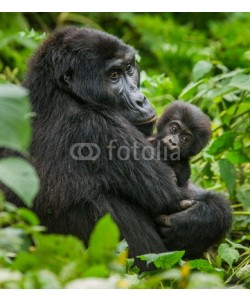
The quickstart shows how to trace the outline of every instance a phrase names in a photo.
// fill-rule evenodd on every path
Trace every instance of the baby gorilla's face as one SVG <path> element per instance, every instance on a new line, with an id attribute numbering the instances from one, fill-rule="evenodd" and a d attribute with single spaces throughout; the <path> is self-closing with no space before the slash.
<path id="1" fill-rule="evenodd" d="M 179 120 L 171 120 L 163 129 L 159 134 L 158 137 L 163 143 L 167 148 L 170 153 L 176 152 L 177 150 L 179 151 L 181 156 L 184 157 L 188 157 L 188 152 L 189 154 L 190 147 L 192 147 L 194 140 L 194 136 L 187 126 Z"/>

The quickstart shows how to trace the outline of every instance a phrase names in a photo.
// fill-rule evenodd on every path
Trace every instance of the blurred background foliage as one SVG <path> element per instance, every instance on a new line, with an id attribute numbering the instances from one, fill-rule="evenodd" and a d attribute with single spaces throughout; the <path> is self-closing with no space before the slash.
<path id="1" fill-rule="evenodd" d="M 181 99 L 199 106 L 212 119 L 213 136 L 210 145 L 192 160 L 192 177 L 195 182 L 205 188 L 225 193 L 230 200 L 234 211 L 234 222 L 231 239 L 235 242 L 248 247 L 250 243 L 250 159 L 250 67 L 250 13 L 0 13 L 0 83 L 8 83 L 21 84 L 26 72 L 28 59 L 44 38 L 54 29 L 59 26 L 69 25 L 86 26 L 106 31 L 117 36 L 137 50 L 137 59 L 141 69 L 141 88 L 151 101 L 160 115 L 166 105 L 175 99 Z M 244 258 L 238 265 L 242 267 L 249 266 L 250 255 L 248 250 L 239 251 Z M 233 271 L 232 264 L 234 260 L 231 255 L 230 265 L 231 277 L 237 273 Z M 230 247 L 241 248 L 231 242 Z M 240 253 L 236 260 L 240 261 Z"/>

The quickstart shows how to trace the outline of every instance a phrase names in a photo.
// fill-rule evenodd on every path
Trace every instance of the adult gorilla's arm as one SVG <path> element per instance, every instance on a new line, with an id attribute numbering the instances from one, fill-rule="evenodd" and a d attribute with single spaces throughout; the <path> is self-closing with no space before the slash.
<path id="1" fill-rule="evenodd" d="M 85 134 L 84 141 L 97 145 L 100 149 L 100 157 L 94 161 L 77 161 L 78 168 L 74 168 L 80 172 L 82 167 L 87 168 L 94 174 L 93 181 L 93 185 L 96 185 L 96 191 L 101 188 L 101 192 L 108 194 L 120 195 L 127 201 L 139 206 L 154 216 L 158 214 L 166 213 L 170 214 L 181 210 L 180 201 L 187 198 L 185 191 L 178 187 L 174 182 L 171 168 L 153 158 L 153 149 L 140 132 L 125 119 L 109 109 L 108 111 L 104 108 L 90 106 L 91 115 L 87 113 L 82 117 L 80 114 L 82 128 L 76 128 L 72 130 L 72 122 L 70 130 L 75 131 L 76 136 L 80 136 L 81 130 L 87 132 L 93 131 L 92 124 L 98 124 L 95 129 L 95 133 L 88 138 Z M 112 113 L 112 118 L 109 117 Z"/>
<path id="2" fill-rule="evenodd" d="M 160 225 L 160 231 L 167 249 L 171 251 L 185 249 L 185 256 L 189 258 L 197 258 L 213 244 L 220 241 L 230 229 L 232 221 L 232 212 L 228 202 L 221 194 L 216 193 L 204 190 L 192 184 L 189 184 L 189 192 L 192 198 L 197 201 L 193 206 L 183 211 L 168 216 L 164 215 L 157 219 Z"/>

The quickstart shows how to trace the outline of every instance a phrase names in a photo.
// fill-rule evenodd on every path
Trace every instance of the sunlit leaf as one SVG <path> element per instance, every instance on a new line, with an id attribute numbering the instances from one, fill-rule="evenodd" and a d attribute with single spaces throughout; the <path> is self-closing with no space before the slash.
<path id="1" fill-rule="evenodd" d="M 176 263 L 180 262 L 185 253 L 185 251 L 177 251 L 175 252 L 171 252 L 156 254 L 147 254 L 139 256 L 137 257 L 139 258 L 143 261 L 145 261 L 148 263 L 146 264 L 154 263 L 154 264 L 157 268 L 161 268 L 168 269 L 175 265 Z"/>
<path id="2" fill-rule="evenodd" d="M 0 146 L 2 146 L 23 152 L 27 151 L 29 145 L 31 134 L 30 119 L 29 121 L 30 108 L 27 91 L 23 88 L 12 85 L 0 85 L 0 128 L 1 126 L 0 135 Z"/>
<path id="3" fill-rule="evenodd" d="M 238 250 L 235 249 L 229 246 L 228 244 L 224 243 L 219 246 L 218 251 L 219 256 L 230 266 L 239 259 L 240 255 L 238 251 Z"/>
<path id="4" fill-rule="evenodd" d="M 119 239 L 119 231 L 118 227 L 114 221 L 112 220 L 111 216 L 107 214 L 107 215 L 102 218 L 96 225 L 91 235 L 89 243 L 89 248 L 88 253 L 92 260 L 98 262 L 103 262 L 108 260 L 113 257 L 116 250 Z"/>
<path id="5" fill-rule="evenodd" d="M 241 268 L 237 271 L 236 276 L 240 279 L 245 279 L 250 278 L 250 264 L 247 265 Z"/>
<path id="6" fill-rule="evenodd" d="M 24 160 L 20 158 L 10 157 L 12 158 L 8 158 L 0 160 L 0 181 L 8 187 L 20 197 L 27 206 L 32 206 L 32 202 L 36 195 L 39 189 L 39 179 L 36 174 L 34 167 Z"/>
<path id="7" fill-rule="evenodd" d="M 250 91 L 250 76 L 245 74 L 236 74 L 231 80 L 229 84 L 230 86 L 238 88 L 244 90 Z"/>
<path id="8" fill-rule="evenodd" d="M 213 66 L 210 62 L 206 61 L 199 61 L 194 67 L 192 72 L 194 80 L 196 81 L 202 78 L 211 71 Z"/>
<path id="9" fill-rule="evenodd" d="M 187 287 L 187 288 L 192 289 L 200 289 L 219 288 L 223 288 L 224 286 L 222 278 L 219 275 L 215 274 L 198 273 L 194 273 L 192 274 L 191 274 Z"/>

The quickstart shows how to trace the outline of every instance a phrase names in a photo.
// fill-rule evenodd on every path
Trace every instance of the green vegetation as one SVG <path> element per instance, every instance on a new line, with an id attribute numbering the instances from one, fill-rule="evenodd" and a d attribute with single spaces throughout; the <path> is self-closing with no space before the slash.
<path id="1" fill-rule="evenodd" d="M 237 286 L 250 288 L 250 164 L 249 159 L 250 137 L 249 133 L 250 123 L 250 13 L 167 13 L 163 14 L 105 13 L 0 13 L 0 147 L 7 147 L 21 152 L 26 159 L 14 158 L 0 159 L 0 182 L 12 189 L 29 208 L 39 188 L 39 180 L 34 169 L 28 161 L 29 157 L 28 151 L 31 135 L 30 120 L 32 116 L 29 104 L 27 91 L 19 86 L 23 79 L 27 66 L 27 59 L 47 34 L 57 26 L 68 24 L 74 24 L 102 29 L 118 36 L 137 49 L 141 68 L 142 91 L 151 99 L 159 115 L 168 103 L 177 98 L 195 104 L 211 117 L 213 129 L 213 138 L 208 147 L 192 161 L 192 175 L 193 181 L 204 188 L 225 193 L 230 200 L 234 211 L 234 221 L 232 231 L 225 241 L 208 252 L 203 259 L 187 261 L 182 260 L 184 251 L 144 255 L 139 258 L 149 263 L 153 262 L 158 271 L 139 274 L 131 259 L 127 259 L 127 244 L 123 241 L 119 243 L 119 229 L 108 214 L 100 220 L 92 234 L 90 241 L 90 247 L 86 250 L 80 241 L 70 236 L 48 235 L 45 228 L 40 226 L 38 218 L 28 209 L 18 208 L 7 202 L 3 194 L 0 194 L 0 288 L 65 288 L 83 287 L 138 288 L 217 288 Z"/>

